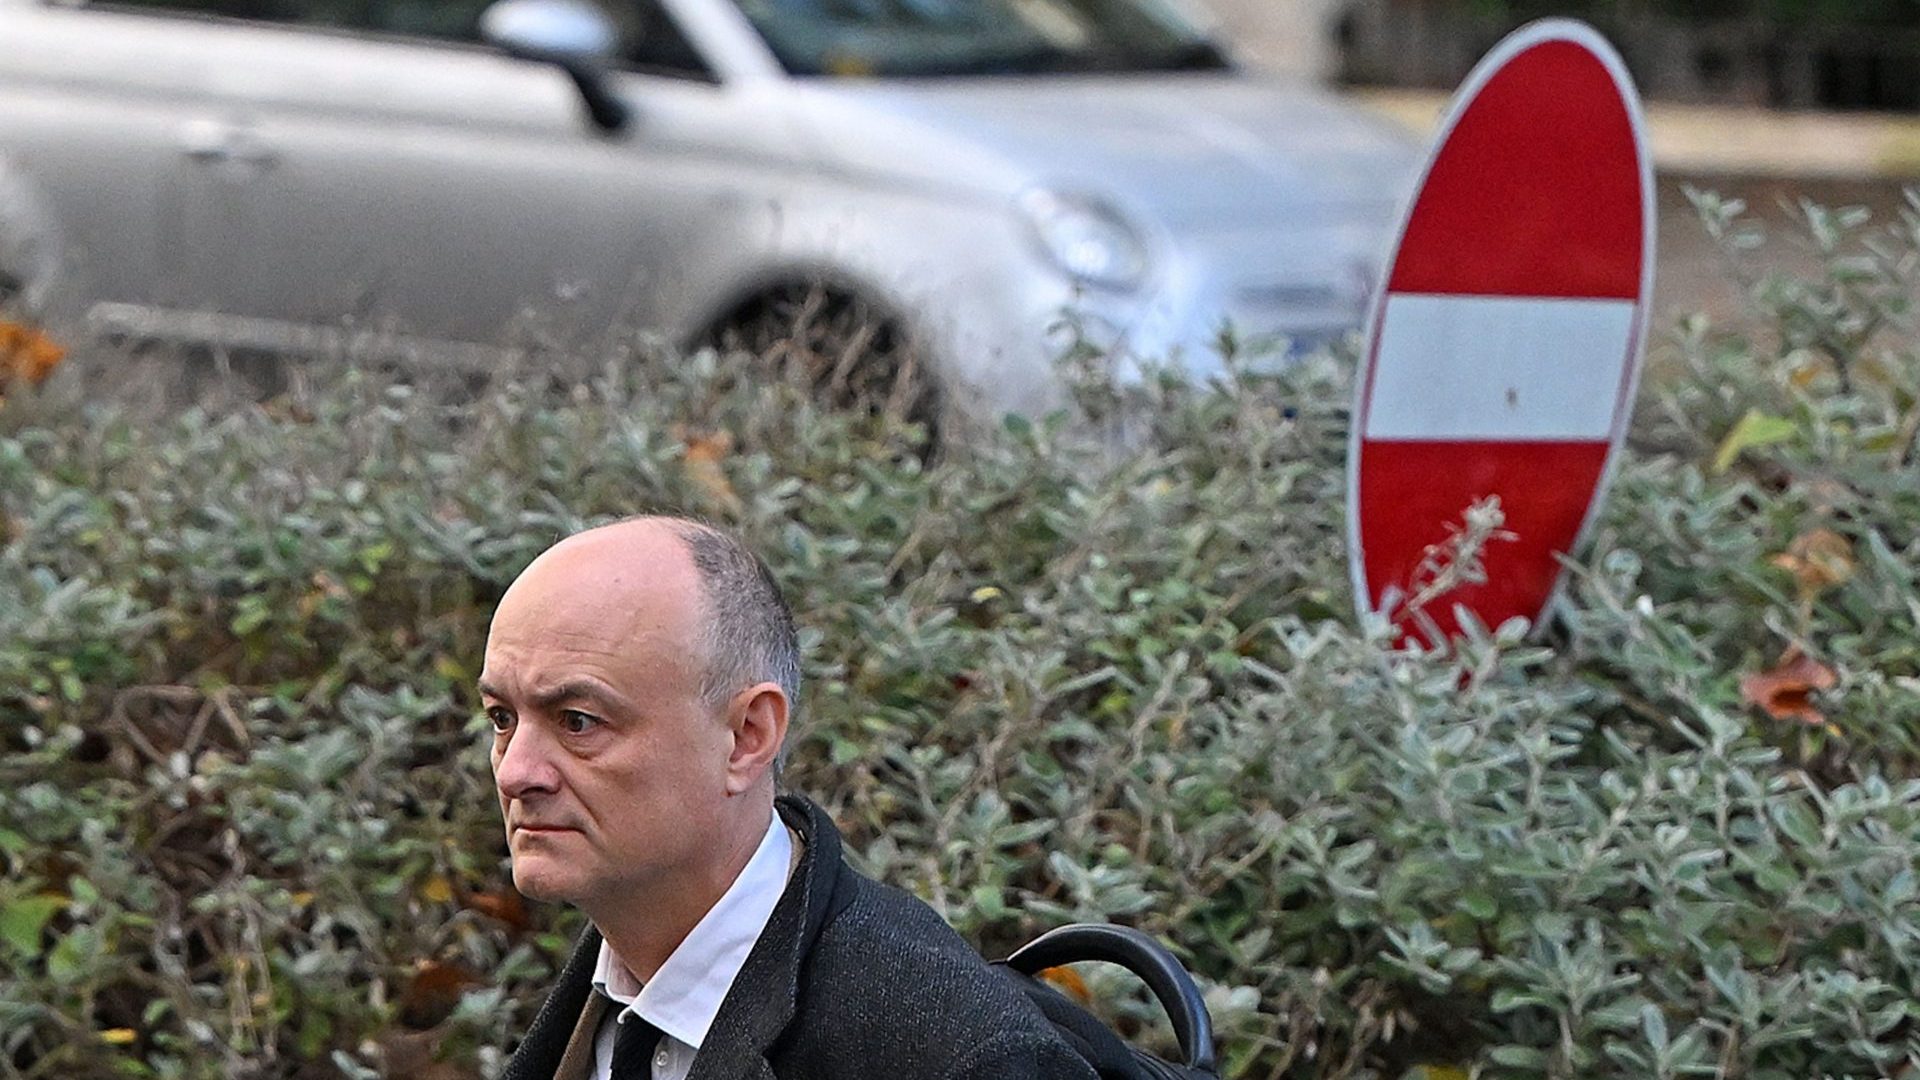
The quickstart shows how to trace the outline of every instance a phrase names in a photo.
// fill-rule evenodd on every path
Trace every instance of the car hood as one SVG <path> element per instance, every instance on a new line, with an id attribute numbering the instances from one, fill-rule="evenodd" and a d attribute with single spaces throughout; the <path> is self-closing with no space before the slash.
<path id="1" fill-rule="evenodd" d="M 807 80 L 802 105 L 829 163 L 843 169 L 936 187 L 964 186 L 989 197 L 1009 197 L 1034 184 L 1100 195 L 1176 229 L 1242 226 L 1261 218 L 1288 219 L 1302 210 L 1337 211 L 1345 206 L 1373 217 L 1400 201 L 1417 165 L 1417 145 L 1401 128 L 1323 93 L 1294 84 L 1231 73 L 1140 76 L 987 77 L 931 80 Z"/>

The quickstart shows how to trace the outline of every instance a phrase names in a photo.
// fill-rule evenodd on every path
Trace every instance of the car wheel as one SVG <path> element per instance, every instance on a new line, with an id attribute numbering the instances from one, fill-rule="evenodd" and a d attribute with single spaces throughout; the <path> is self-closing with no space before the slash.
<path id="1" fill-rule="evenodd" d="M 746 352 L 807 387 L 816 399 L 829 406 L 925 424 L 931 435 L 938 421 L 941 405 L 938 385 L 915 342 L 898 319 L 860 296 L 815 283 L 786 285 L 761 294 L 724 319 L 706 342 L 724 350 Z"/>

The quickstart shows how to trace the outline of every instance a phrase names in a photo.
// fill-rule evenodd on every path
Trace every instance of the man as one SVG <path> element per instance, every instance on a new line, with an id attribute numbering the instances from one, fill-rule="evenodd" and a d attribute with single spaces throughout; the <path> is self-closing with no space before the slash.
<path id="1" fill-rule="evenodd" d="M 576 534 L 537 557 L 502 598 L 490 629 L 480 690 L 495 732 L 492 759 L 517 889 L 533 898 L 574 903 L 592 922 L 506 1071 L 507 1080 L 725 1080 L 737 1077 L 924 1077 L 1091 1078 L 1093 1074 L 1016 989 L 984 964 L 931 909 L 905 893 L 858 876 L 842 862 L 835 826 L 817 806 L 798 796 L 775 797 L 774 780 L 798 687 L 798 655 L 791 616 L 766 568 L 736 540 L 710 527 L 672 518 L 639 518 Z"/>

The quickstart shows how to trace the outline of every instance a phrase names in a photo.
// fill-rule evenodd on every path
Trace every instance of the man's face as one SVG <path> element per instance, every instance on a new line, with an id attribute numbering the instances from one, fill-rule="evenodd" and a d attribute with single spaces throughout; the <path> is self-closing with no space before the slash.
<path id="1" fill-rule="evenodd" d="M 699 701 L 702 659 L 695 644 L 700 615 L 698 575 L 679 540 L 659 527 L 627 526 L 575 536 L 537 559 L 503 597 L 490 629 L 481 684 L 482 699 L 495 730 L 492 760 L 518 890 L 531 897 L 591 907 L 597 901 L 626 903 L 687 874 L 698 874 L 710 847 L 703 825 L 717 820 L 724 799 L 731 734 L 723 716 Z"/>

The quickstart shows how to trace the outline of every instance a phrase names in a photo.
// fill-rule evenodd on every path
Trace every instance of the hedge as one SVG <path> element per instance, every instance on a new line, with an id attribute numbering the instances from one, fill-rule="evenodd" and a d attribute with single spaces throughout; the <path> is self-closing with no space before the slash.
<path id="1" fill-rule="evenodd" d="M 0 417 L 0 1074 L 12 1077 L 493 1077 L 581 924 L 512 893 L 473 685 L 491 606 L 520 567 L 565 531 L 639 509 L 683 509 L 737 526 L 770 558 L 803 623 L 807 681 L 790 782 L 831 809 L 862 868 L 923 895 L 990 955 L 1065 920 L 1114 919 L 1166 937 L 1207 984 L 1230 1077 L 1894 1077 L 1920 1070 L 1920 789 L 1919 364 L 1913 350 L 1914 224 L 1805 208 L 1819 273 L 1745 278 L 1754 308 L 1735 325 L 1692 318 L 1661 330 L 1626 464 L 1557 616 L 1536 640 L 1519 624 L 1485 629 L 1448 656 L 1396 652 L 1388 628 L 1354 618 L 1344 562 L 1343 466 L 1352 356 L 1319 356 L 1272 375 L 1234 349 L 1221 383 L 1194 387 L 1162 372 L 1121 393 L 1081 380 L 1079 410 L 928 447 L 917 428 L 813 407 L 797 383 L 755 376 L 743 358 L 608 350 L 586 374 L 547 356 L 467 397 L 354 371 L 257 406 L 157 413 L 112 402 L 113 357 L 81 358 L 38 396 L 17 393 Z M 1127 988 L 1094 980 L 1120 996 L 1114 1022 L 1153 1041 Z M 1708 227 L 1740 241 L 1740 209 L 1704 199 Z"/>

